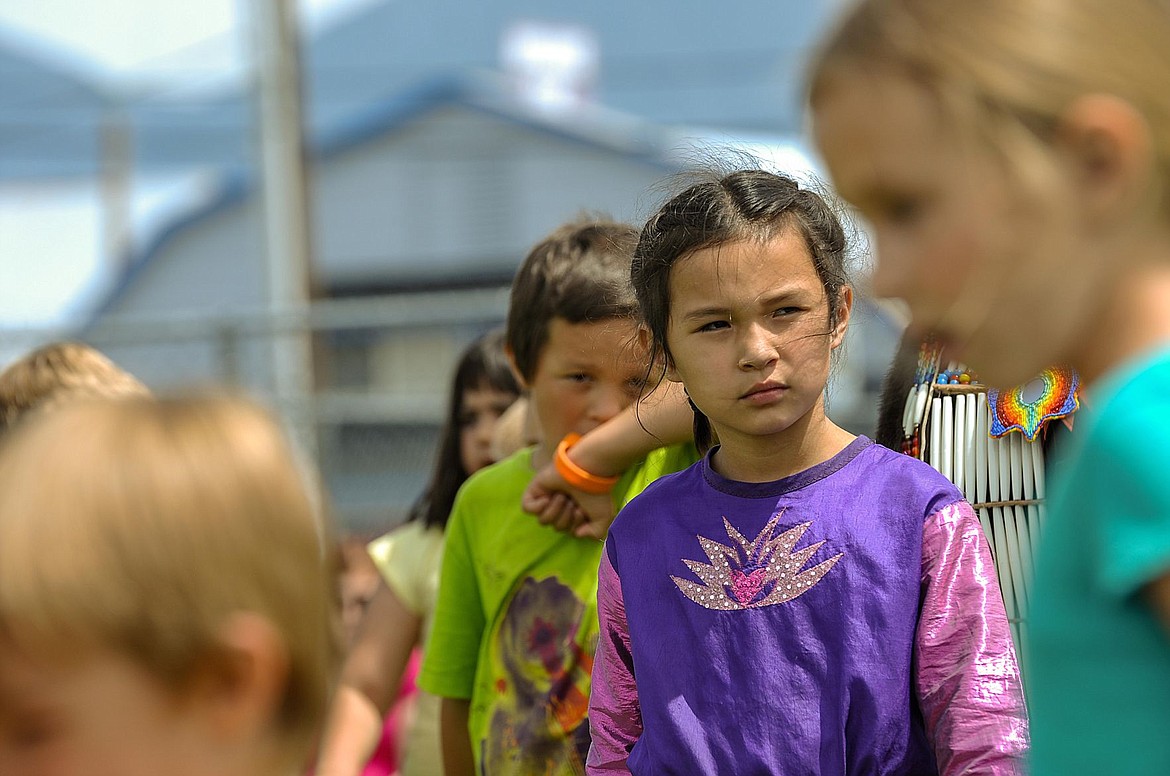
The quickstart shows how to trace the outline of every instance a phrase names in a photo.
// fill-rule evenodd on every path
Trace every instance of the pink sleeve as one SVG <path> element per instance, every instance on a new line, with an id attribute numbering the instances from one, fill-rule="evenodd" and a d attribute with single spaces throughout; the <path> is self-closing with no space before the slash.
<path id="1" fill-rule="evenodd" d="M 592 673 L 592 687 L 589 708 L 589 721 L 592 740 L 586 766 L 586 774 L 629 773 L 626 763 L 629 754 L 642 732 L 642 722 L 636 684 L 634 677 L 629 635 L 620 580 L 609 559 L 608 552 L 603 552 L 599 570 L 598 609 L 600 636 Z"/>
<path id="2" fill-rule="evenodd" d="M 976 774 L 1003 776 L 1025 773 L 1024 761 L 1029 741 L 1028 723 L 1019 668 L 992 557 L 978 520 L 967 501 L 958 501 L 928 517 L 923 534 L 922 581 L 924 591 L 916 642 L 916 690 L 929 738 L 935 750 L 941 776 Z"/>

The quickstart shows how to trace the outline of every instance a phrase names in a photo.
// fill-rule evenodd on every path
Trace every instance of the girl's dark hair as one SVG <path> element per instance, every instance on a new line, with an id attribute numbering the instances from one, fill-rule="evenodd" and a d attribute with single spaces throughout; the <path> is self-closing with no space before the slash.
<path id="1" fill-rule="evenodd" d="M 901 452 L 904 433 L 903 422 L 903 414 L 907 395 L 911 387 L 915 385 L 915 376 L 922 339 L 908 330 L 903 332 L 898 348 L 885 376 L 880 396 L 878 417 L 875 438 L 877 443 L 897 452 Z"/>
<path id="2" fill-rule="evenodd" d="M 460 451 L 464 394 L 469 390 L 481 388 L 519 395 L 520 389 L 504 351 L 504 335 L 502 329 L 496 329 L 484 335 L 468 346 L 458 363 L 451 386 L 447 416 L 441 435 L 439 450 L 430 482 L 411 510 L 408 520 L 421 520 L 427 528 L 445 529 L 458 490 L 470 475 L 464 468 Z"/>
<path id="3" fill-rule="evenodd" d="M 634 254 L 630 276 L 645 324 L 652 335 L 652 362 L 665 367 L 671 358 L 666 336 L 670 314 L 670 271 L 677 262 L 700 250 L 743 240 L 769 241 L 791 226 L 797 228 L 808 246 L 816 270 L 827 294 L 830 327 L 836 326 L 841 290 L 848 285 L 845 232 L 836 214 L 819 194 L 801 186 L 789 177 L 760 170 L 741 170 L 690 185 L 665 203 L 643 227 Z M 695 442 L 703 451 L 714 443 L 710 422 L 691 402 L 695 415 Z"/>

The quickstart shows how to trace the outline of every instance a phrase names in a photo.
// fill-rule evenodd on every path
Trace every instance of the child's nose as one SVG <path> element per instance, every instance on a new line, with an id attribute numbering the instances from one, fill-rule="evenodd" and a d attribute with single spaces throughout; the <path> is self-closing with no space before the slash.
<path id="1" fill-rule="evenodd" d="M 778 358 L 776 349 L 772 341 L 772 335 L 761 325 L 750 325 L 744 329 L 743 342 L 738 364 L 741 369 L 746 370 L 758 369 L 773 362 Z"/>
<path id="2" fill-rule="evenodd" d="M 495 424 L 494 419 L 489 414 L 485 413 L 477 418 L 474 425 L 474 437 L 482 444 L 489 444 L 492 438 Z"/>
<path id="3" fill-rule="evenodd" d="M 883 230 L 878 230 L 876 237 L 876 252 L 880 259 L 876 264 L 870 279 L 874 296 L 881 298 L 906 298 L 916 267 L 908 244 L 904 241 L 890 238 Z"/>
<path id="4" fill-rule="evenodd" d="M 597 387 L 592 398 L 590 409 L 591 419 L 599 423 L 603 423 L 620 413 L 630 402 L 630 396 L 619 387 L 601 384 Z"/>

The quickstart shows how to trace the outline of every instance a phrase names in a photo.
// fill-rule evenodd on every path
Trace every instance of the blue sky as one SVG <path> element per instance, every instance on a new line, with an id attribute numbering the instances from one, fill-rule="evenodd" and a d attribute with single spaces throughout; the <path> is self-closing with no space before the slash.
<path id="1" fill-rule="evenodd" d="M 0 0 L 0 32 L 8 42 L 49 57 L 103 84 L 136 89 L 207 89 L 239 78 L 246 68 L 246 10 L 252 0 L 99 0 Z M 102 241 L 97 185 L 91 181 L 39 181 L 0 185 L 0 258 L 5 282 L 0 284 L 0 329 L 33 328 L 59 324 L 87 310 L 110 273 L 101 261 Z M 178 181 L 136 181 L 135 215 L 140 223 L 151 219 L 197 182 L 189 178 Z M 372 0 L 300 0 L 302 15 L 311 27 L 367 5 Z"/>
<path id="2" fill-rule="evenodd" d="M 135 80 L 193 78 L 202 73 L 215 73 L 242 67 L 242 48 L 238 39 L 247 10 L 255 0 L 200 0 L 196 2 L 173 0 L 51 0 L 0 0 L 0 23 L 8 32 L 30 36 L 31 44 L 52 48 L 59 54 L 111 77 Z M 375 0 L 298 0 L 302 16 L 311 25 L 325 23 L 340 14 L 346 14 Z"/>

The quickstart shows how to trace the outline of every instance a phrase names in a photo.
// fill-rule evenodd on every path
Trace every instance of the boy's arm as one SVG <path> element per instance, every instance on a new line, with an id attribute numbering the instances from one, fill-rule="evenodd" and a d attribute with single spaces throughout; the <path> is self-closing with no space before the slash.
<path id="1" fill-rule="evenodd" d="M 978 519 L 967 502 L 960 500 L 931 515 L 924 524 L 922 560 L 923 599 L 915 645 L 915 688 L 928 735 L 935 751 L 941 776 L 956 774 L 985 774 L 999 776 L 1023 774 L 1029 736 L 1021 678 L 993 561 Z"/>
<path id="2" fill-rule="evenodd" d="M 658 447 L 689 441 L 692 437 L 694 416 L 681 385 L 663 380 L 654 390 L 610 420 L 586 434 L 568 452 L 569 458 L 586 471 L 601 477 L 619 476 Z M 616 513 L 609 494 L 588 494 L 573 488 L 561 477 L 552 464 L 538 472 L 524 494 L 522 507 L 543 523 L 583 537 L 603 538 Z M 552 447 L 560 440 L 549 440 Z M 558 493 L 569 497 L 557 499 Z"/>
<path id="3" fill-rule="evenodd" d="M 374 703 L 364 694 L 352 686 L 340 684 L 334 694 L 316 765 L 315 776 L 359 776 L 376 748 L 384 726 L 384 721 Z"/>
<path id="4" fill-rule="evenodd" d="M 470 704 L 469 700 L 442 698 L 440 709 L 440 739 L 444 776 L 474 776 L 474 761 L 468 729 Z"/>
<path id="5" fill-rule="evenodd" d="M 649 393 L 610 420 L 585 435 L 569 452 L 569 457 L 587 471 L 600 476 L 619 476 L 656 448 L 690 441 L 693 437 L 694 415 L 681 384 L 664 380 Z"/>
<path id="6" fill-rule="evenodd" d="M 586 765 L 586 774 L 628 774 L 627 759 L 643 728 L 636 683 L 634 678 L 631 645 L 620 580 L 610 560 L 608 547 L 603 553 L 599 570 L 598 609 L 600 633 L 593 671 L 589 713 L 590 732 L 592 741 Z"/>

